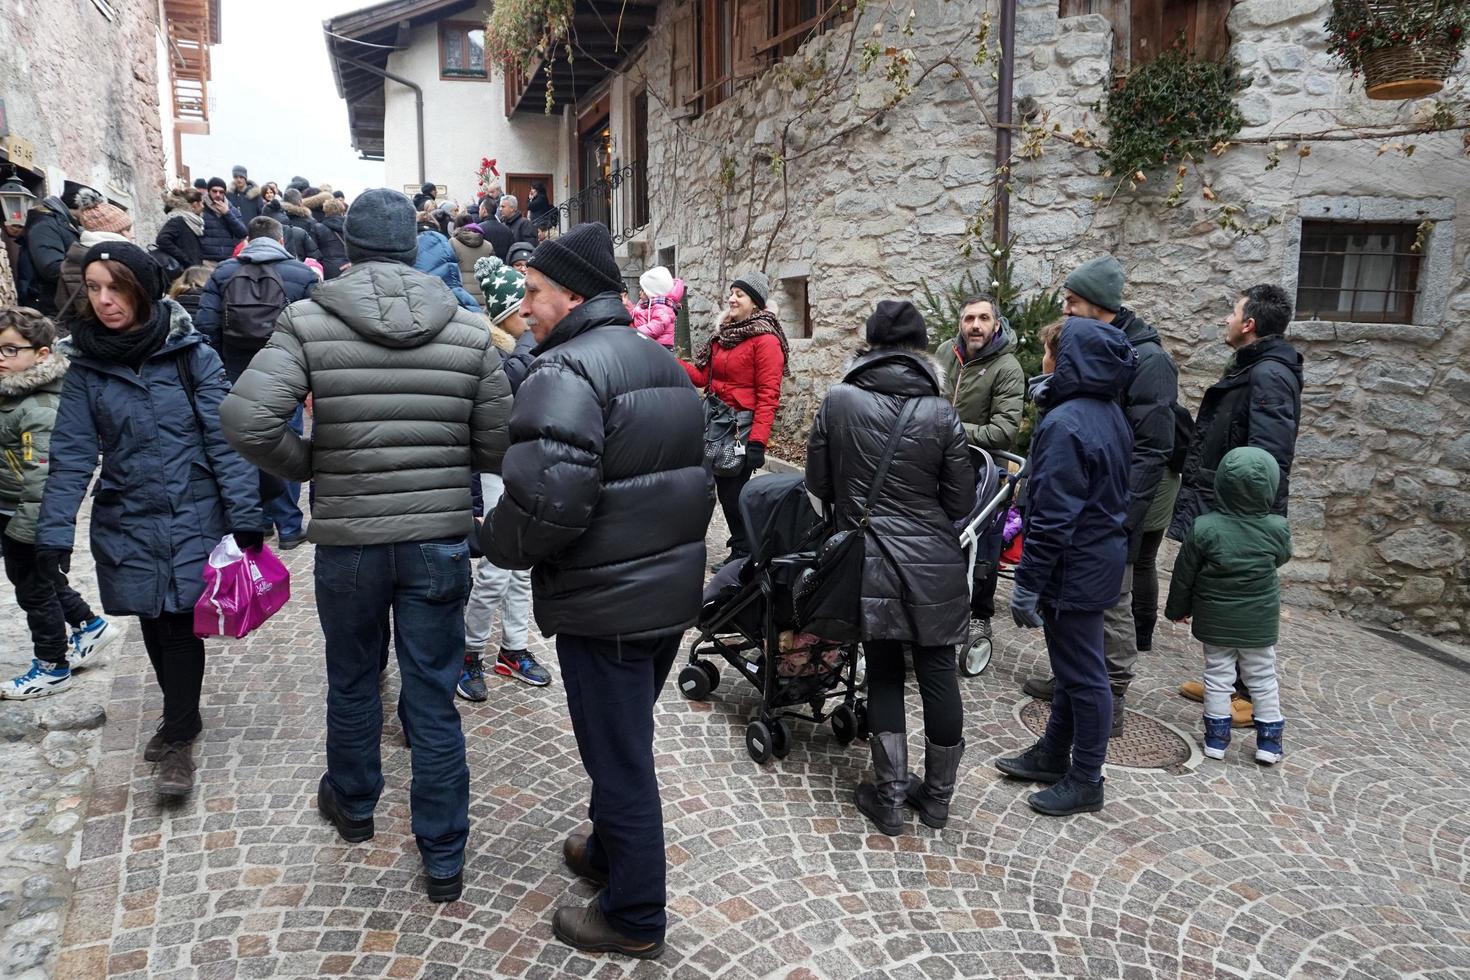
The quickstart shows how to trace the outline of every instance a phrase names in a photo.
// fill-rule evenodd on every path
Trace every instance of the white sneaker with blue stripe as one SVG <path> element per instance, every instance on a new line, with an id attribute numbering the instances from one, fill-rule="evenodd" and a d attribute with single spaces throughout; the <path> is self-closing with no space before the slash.
<path id="1" fill-rule="evenodd" d="M 70 686 L 72 680 L 69 668 L 65 667 L 56 668 L 40 660 L 33 660 L 31 667 L 26 673 L 0 684 L 0 698 L 18 700 L 32 699 L 56 694 Z"/>
<path id="2" fill-rule="evenodd" d="M 118 635 L 119 631 L 102 617 L 95 617 L 90 621 L 80 626 L 71 633 L 68 655 L 69 666 L 74 670 L 95 662 L 97 654 Z"/>

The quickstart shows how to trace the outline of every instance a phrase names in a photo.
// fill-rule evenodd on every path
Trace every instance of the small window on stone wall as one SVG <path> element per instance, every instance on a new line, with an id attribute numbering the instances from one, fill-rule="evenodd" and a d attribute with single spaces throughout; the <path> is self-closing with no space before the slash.
<path id="1" fill-rule="evenodd" d="M 1107 18 L 1114 31 L 1114 71 L 1121 73 L 1151 60 L 1180 42 L 1197 57 L 1206 60 L 1219 60 L 1228 52 L 1230 41 L 1226 22 L 1233 0 L 1057 0 L 1060 17 L 1100 14 Z"/>
<path id="2" fill-rule="evenodd" d="M 1415 301 L 1419 286 L 1420 254 L 1413 249 L 1417 233 L 1415 224 L 1338 221 L 1303 221 L 1299 259 L 1296 314 L 1298 320 L 1348 321 L 1405 324 L 1413 322 Z"/>
<path id="3" fill-rule="evenodd" d="M 777 297 L 777 314 L 788 338 L 797 339 L 810 338 L 812 334 L 812 314 L 808 296 L 808 280 L 805 275 L 780 279 L 780 291 Z"/>

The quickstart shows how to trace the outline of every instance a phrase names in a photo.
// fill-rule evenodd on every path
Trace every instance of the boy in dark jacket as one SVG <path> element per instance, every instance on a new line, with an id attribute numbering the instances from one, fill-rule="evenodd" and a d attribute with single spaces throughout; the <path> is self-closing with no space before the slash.
<path id="1" fill-rule="evenodd" d="M 1231 692 L 1237 671 L 1252 695 L 1257 736 L 1256 762 L 1271 765 L 1281 761 L 1283 726 L 1275 668 L 1275 650 L 1279 629 L 1280 599 L 1277 569 L 1292 557 L 1292 542 L 1286 519 L 1272 512 L 1281 478 L 1280 469 L 1270 452 L 1254 447 L 1239 447 L 1225 455 L 1214 475 L 1214 510 L 1196 519 L 1176 559 L 1165 615 L 1174 622 L 1192 621 L 1192 634 L 1204 644 L 1205 663 L 1204 686 L 1205 756 L 1222 760 L 1231 738 Z"/>
<path id="2" fill-rule="evenodd" d="M 1133 436 L 1116 396 L 1131 380 L 1139 358 L 1120 328 L 1098 321 L 1072 316 L 1057 337 L 1055 355 L 1043 359 L 1043 369 L 1054 367 L 1049 380 L 1037 388 L 1036 403 L 1044 413 L 1033 434 L 1023 557 L 1015 576 L 1011 609 L 1016 624 L 1024 628 L 1043 627 L 1055 683 L 1050 719 L 1043 737 L 1020 756 L 998 760 L 996 768 L 1009 776 L 1056 784 L 1027 798 L 1033 809 L 1053 817 L 1100 810 L 1104 799 L 1102 770 L 1112 719 L 1113 704 L 1103 649 L 1103 612 L 1119 602 L 1128 549 L 1129 470 Z"/>

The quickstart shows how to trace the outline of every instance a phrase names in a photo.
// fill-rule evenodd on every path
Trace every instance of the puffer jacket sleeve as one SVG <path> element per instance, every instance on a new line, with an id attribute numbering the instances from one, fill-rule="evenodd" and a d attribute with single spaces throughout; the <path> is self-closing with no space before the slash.
<path id="1" fill-rule="evenodd" d="M 1010 451 L 1015 444 L 1023 414 L 1025 382 L 1024 373 L 1017 361 L 1007 357 L 999 366 L 992 385 L 990 415 L 986 424 L 965 426 L 970 443 L 984 449 Z"/>
<path id="2" fill-rule="evenodd" d="M 33 265 L 43 280 L 53 283 L 59 278 L 62 264 L 70 244 L 78 238 L 75 234 L 68 236 L 64 230 L 67 226 L 62 218 L 54 217 L 36 222 L 25 232 L 27 248 Z"/>
<path id="3" fill-rule="evenodd" d="M 513 395 L 517 391 L 527 375 L 535 358 L 532 352 L 536 344 L 534 336 L 528 328 L 516 341 L 515 346 L 511 354 L 502 357 L 502 365 Z"/>
<path id="4" fill-rule="evenodd" d="M 1247 445 L 1265 450 L 1277 461 L 1281 478 L 1272 510 L 1280 512 L 1289 488 L 1289 476 L 1294 454 L 1298 427 L 1296 378 L 1293 373 L 1274 362 L 1268 362 L 1251 372 L 1249 385 L 1248 430 Z"/>
<path id="5" fill-rule="evenodd" d="M 36 538 L 36 547 L 70 550 L 74 547 L 76 517 L 97 465 L 100 446 L 86 386 L 78 371 L 74 367 L 65 378 L 51 439 L 49 468 L 41 502 Z"/>
<path id="6" fill-rule="evenodd" d="M 809 493 L 830 505 L 836 498 L 828 451 L 827 415 L 829 401 L 825 398 L 815 417 L 808 439 L 805 473 L 806 486 Z"/>
<path id="7" fill-rule="evenodd" d="M 230 207 L 224 213 L 221 218 L 230 235 L 237 239 L 247 238 L 248 230 L 237 209 Z"/>
<path id="8" fill-rule="evenodd" d="M 1193 615 L 1193 590 L 1202 560 L 1197 535 L 1191 532 L 1182 544 L 1175 561 L 1165 608 L 1165 618 L 1171 621 L 1177 621 Z"/>
<path id="9" fill-rule="evenodd" d="M 504 494 L 482 528 L 482 549 L 492 564 L 505 569 L 526 569 L 563 551 L 588 529 L 601 492 L 605 423 L 598 397 L 586 379 L 557 362 L 533 369 L 517 392 L 510 417 L 509 443 L 503 466 Z"/>
<path id="10" fill-rule="evenodd" d="M 762 334 L 749 341 L 755 345 L 753 352 L 753 383 L 755 394 L 755 406 L 749 441 L 763 445 L 768 443 L 780 401 L 782 376 L 785 368 L 785 358 L 778 339 L 774 335 Z"/>
<path id="11" fill-rule="evenodd" d="M 471 416 L 472 468 L 475 473 L 500 473 L 508 442 L 508 428 L 512 402 L 512 388 L 498 350 L 493 344 L 487 344 L 482 363 L 480 380 Z"/>
<path id="12" fill-rule="evenodd" d="M 1032 475 L 1028 481 L 1025 538 L 1022 561 L 1015 574 L 1015 584 L 1038 595 L 1043 594 L 1058 563 L 1062 561 L 1071 544 L 1073 529 L 1088 497 L 1087 453 L 1080 433 L 1062 423 L 1045 427 L 1032 444 Z"/>
<path id="13" fill-rule="evenodd" d="M 943 408 L 938 417 L 941 428 L 938 434 L 944 445 L 939 482 L 940 503 L 947 517 L 952 521 L 959 521 L 967 517 L 973 508 L 975 497 L 975 470 L 970 460 L 964 430 L 953 407 L 941 401 Z"/>
<path id="14" fill-rule="evenodd" d="M 257 353 L 220 406 L 219 414 L 226 439 L 249 462 L 284 479 L 303 482 L 312 478 L 310 442 L 290 429 L 289 422 L 310 391 L 310 381 L 303 349 L 292 327 L 293 309 L 289 307 L 282 314 L 268 344 Z"/>
<path id="15" fill-rule="evenodd" d="M 692 384 L 698 389 L 706 389 L 711 381 L 711 370 L 708 365 L 702 369 L 698 368 L 690 362 L 680 359 L 679 363 L 689 377 Z"/>
<path id="16" fill-rule="evenodd" d="M 179 242 L 179 236 L 183 234 L 192 234 L 183 220 L 176 218 L 166 220 L 155 238 L 156 247 L 176 260 L 182 266 L 187 267 L 190 263 L 190 253 L 183 249 Z"/>
<path id="17" fill-rule="evenodd" d="M 1177 379 L 1166 356 L 1141 358 L 1128 390 L 1125 412 L 1134 437 L 1129 471 L 1130 499 L 1125 528 L 1130 536 L 1129 559 L 1135 558 L 1141 537 L 1140 530 L 1173 449 L 1174 425 L 1173 407 L 1177 399 Z"/>
<path id="18" fill-rule="evenodd" d="M 198 419 L 204 438 L 204 448 L 220 489 L 230 530 L 267 530 L 260 505 L 259 475 L 228 443 L 222 430 L 220 410 L 222 401 L 230 391 L 220 356 L 212 349 L 203 345 L 195 345 L 184 354 L 191 358 Z"/>
<path id="19" fill-rule="evenodd" d="M 6 527 L 5 535 L 13 540 L 28 543 L 35 541 L 42 499 L 48 473 L 51 435 L 56 423 L 57 411 L 55 407 L 32 399 L 21 412 L 17 425 L 23 439 L 18 458 L 22 473 L 21 493 L 14 516 Z"/>

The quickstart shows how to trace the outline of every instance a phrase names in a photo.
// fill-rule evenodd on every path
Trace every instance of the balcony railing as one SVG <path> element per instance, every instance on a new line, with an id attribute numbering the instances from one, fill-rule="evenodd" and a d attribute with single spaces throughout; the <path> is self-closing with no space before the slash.
<path id="1" fill-rule="evenodd" d="M 608 177 L 592 183 L 542 217 L 539 222 L 549 228 L 553 237 L 577 224 L 594 221 L 604 223 L 611 232 L 613 244 L 617 245 L 632 239 L 650 223 L 646 164 L 642 160 L 624 165 L 615 165 Z"/>

